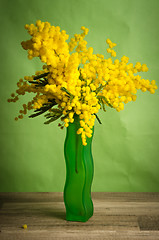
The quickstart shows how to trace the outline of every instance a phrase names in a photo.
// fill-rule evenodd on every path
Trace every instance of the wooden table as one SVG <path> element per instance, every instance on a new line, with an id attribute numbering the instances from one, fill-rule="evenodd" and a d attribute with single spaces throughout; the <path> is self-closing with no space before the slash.
<path id="1" fill-rule="evenodd" d="M 32 240 L 37 239 L 41 240 L 58 239 L 87 239 L 132 240 L 159 240 L 159 193 L 115 193 L 98 192 L 92 193 L 92 197 L 94 204 L 94 216 L 84 223 L 80 222 L 70 222 L 65 220 L 65 208 L 63 200 L 63 193 L 0 193 L 0 240 L 15 240 L 23 239 Z M 27 224 L 28 228 L 23 230 L 22 225 Z"/>

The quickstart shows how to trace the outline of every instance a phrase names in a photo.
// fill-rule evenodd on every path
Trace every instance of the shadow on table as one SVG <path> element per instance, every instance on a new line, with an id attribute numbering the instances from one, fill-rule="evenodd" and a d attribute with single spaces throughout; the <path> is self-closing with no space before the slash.
<path id="1" fill-rule="evenodd" d="M 43 215 L 44 216 L 48 217 L 53 218 L 64 220 L 66 220 L 66 214 L 65 209 L 63 212 L 61 209 L 53 208 L 49 209 L 51 210 L 47 209 L 40 209 L 40 211 Z"/>
<path id="2" fill-rule="evenodd" d="M 56 212 L 53 211 L 49 212 L 45 212 L 45 214 L 49 217 L 57 218 L 62 220 L 66 220 L 66 216 L 65 212 Z"/>

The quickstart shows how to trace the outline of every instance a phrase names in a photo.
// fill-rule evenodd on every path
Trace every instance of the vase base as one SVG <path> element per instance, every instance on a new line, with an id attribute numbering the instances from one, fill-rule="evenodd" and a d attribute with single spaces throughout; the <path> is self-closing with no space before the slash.
<path id="1" fill-rule="evenodd" d="M 66 213 L 66 220 L 69 221 L 81 222 L 85 222 L 89 220 L 89 218 L 91 218 L 93 214 L 92 215 L 85 217 L 87 216 L 82 216 L 74 215 L 70 213 Z"/>

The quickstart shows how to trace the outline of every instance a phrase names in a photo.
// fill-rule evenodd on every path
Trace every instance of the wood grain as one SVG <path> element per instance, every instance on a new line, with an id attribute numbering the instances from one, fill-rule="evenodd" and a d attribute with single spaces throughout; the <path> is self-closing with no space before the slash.
<path id="1" fill-rule="evenodd" d="M 76 239 L 100 239 L 135 240 L 133 239 L 142 240 L 159 240 L 159 193 L 112 193 L 100 192 L 92 193 L 92 197 L 94 205 L 94 215 L 86 223 L 78 222 L 70 222 L 65 220 L 65 208 L 63 200 L 63 193 L 58 193 L 0 193 L 0 240 L 29 239 Z M 24 230 L 21 226 L 27 224 L 28 228 Z"/>

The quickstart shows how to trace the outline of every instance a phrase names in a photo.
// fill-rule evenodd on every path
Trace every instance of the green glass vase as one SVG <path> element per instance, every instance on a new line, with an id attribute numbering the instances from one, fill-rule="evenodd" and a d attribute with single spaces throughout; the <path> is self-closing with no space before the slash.
<path id="1" fill-rule="evenodd" d="M 66 209 L 66 220 L 71 221 L 75 221 L 86 222 L 93 214 L 93 204 L 91 196 L 91 187 L 93 178 L 94 168 L 93 163 L 92 152 L 91 148 L 93 133 L 91 138 L 87 138 L 87 144 L 85 147 L 82 143 L 81 135 L 79 135 L 76 133 L 80 126 L 79 120 L 79 116 L 75 114 L 74 118 L 74 122 L 69 124 L 67 130 L 65 142 L 64 147 L 64 151 L 66 166 L 66 179 L 63 196 Z M 94 134 L 94 127 L 93 132 Z"/>

